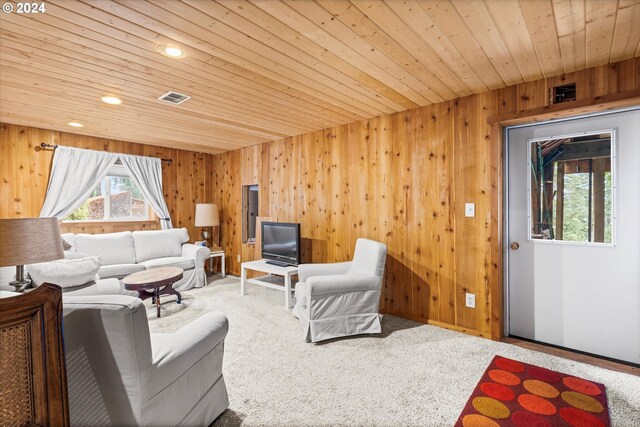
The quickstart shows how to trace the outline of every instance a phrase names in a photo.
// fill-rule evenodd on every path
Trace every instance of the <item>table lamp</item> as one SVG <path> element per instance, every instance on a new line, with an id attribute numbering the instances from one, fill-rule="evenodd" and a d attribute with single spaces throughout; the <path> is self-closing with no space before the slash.
<path id="1" fill-rule="evenodd" d="M 217 205 L 213 204 L 196 204 L 195 223 L 195 227 L 202 227 L 202 238 L 207 241 L 209 240 L 209 233 L 206 227 L 216 227 L 220 225 L 219 213 Z M 217 242 L 214 243 L 217 245 Z"/>
<path id="2" fill-rule="evenodd" d="M 16 275 L 15 280 L 9 283 L 16 288 L 16 292 L 23 292 L 31 282 L 24 277 L 24 265 L 56 260 L 64 257 L 63 247 L 58 225 L 58 220 L 54 218 L 17 218 L 13 219 L 0 219 L 0 267 L 9 266 L 16 266 Z"/>

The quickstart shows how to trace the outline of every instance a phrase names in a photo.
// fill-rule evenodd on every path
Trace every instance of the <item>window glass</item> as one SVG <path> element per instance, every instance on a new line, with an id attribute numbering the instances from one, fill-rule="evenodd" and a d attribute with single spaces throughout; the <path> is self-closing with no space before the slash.
<path id="1" fill-rule="evenodd" d="M 553 240 L 579 242 L 613 243 L 613 235 L 612 132 L 597 133 L 530 141 L 530 238 L 536 240 Z"/>
<path id="2" fill-rule="evenodd" d="M 149 207 L 141 191 L 124 171 L 122 167 L 115 166 L 110 175 L 106 176 L 79 208 L 63 219 L 67 221 L 112 221 L 135 220 L 146 220 L 150 219 Z"/>
<path id="3" fill-rule="evenodd" d="M 147 219 L 147 212 L 145 200 L 142 193 L 129 177 L 112 176 L 108 177 L 110 181 L 110 208 L 111 218 L 117 219 L 130 218 Z"/>

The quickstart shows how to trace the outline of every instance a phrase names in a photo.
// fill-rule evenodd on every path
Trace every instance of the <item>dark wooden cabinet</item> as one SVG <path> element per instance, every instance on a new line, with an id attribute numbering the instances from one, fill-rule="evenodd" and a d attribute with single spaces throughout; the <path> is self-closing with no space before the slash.
<path id="1" fill-rule="evenodd" d="M 62 290 L 58 285 L 44 284 L 31 292 L 0 299 L 0 426 L 69 426 L 69 419 L 65 359 L 62 332 Z"/>

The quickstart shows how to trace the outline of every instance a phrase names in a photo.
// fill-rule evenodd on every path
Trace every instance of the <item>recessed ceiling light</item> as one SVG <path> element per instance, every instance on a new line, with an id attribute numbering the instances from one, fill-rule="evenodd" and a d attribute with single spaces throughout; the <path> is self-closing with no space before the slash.
<path id="1" fill-rule="evenodd" d="M 84 127 L 84 125 L 78 122 L 73 122 L 74 121 L 66 123 L 70 126 L 75 127 Z"/>
<path id="2" fill-rule="evenodd" d="M 186 54 L 183 49 L 180 48 L 175 46 L 162 44 L 157 46 L 157 50 L 164 55 L 169 57 L 176 58 L 182 58 L 186 56 Z"/>
<path id="3" fill-rule="evenodd" d="M 122 100 L 116 97 L 112 96 L 104 96 L 100 99 L 104 102 L 110 104 L 117 105 L 122 103 Z"/>

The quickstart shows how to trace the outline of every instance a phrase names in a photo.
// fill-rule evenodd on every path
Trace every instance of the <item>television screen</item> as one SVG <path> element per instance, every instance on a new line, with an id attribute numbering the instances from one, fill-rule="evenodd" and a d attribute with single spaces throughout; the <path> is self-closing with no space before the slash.
<path id="1" fill-rule="evenodd" d="M 300 263 L 300 239 L 299 224 L 295 223 L 262 222 L 262 257 L 265 259 L 275 261 L 276 264 L 296 265 Z"/>

